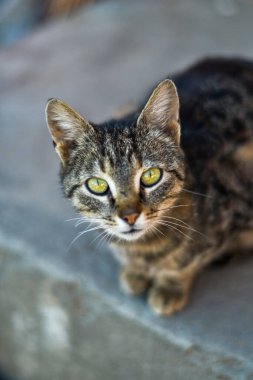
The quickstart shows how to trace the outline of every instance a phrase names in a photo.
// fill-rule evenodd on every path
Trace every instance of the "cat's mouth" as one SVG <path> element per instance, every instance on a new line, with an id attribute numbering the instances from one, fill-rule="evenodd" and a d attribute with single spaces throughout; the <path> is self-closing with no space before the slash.
<path id="1" fill-rule="evenodd" d="M 125 234 L 134 234 L 139 232 L 143 230 L 140 229 L 132 228 L 128 231 L 122 233 Z"/>
<path id="2" fill-rule="evenodd" d="M 117 234 L 121 239 L 130 241 L 135 240 L 136 240 L 143 235 L 144 231 L 144 229 L 136 228 L 131 228 L 130 230 L 118 233 Z"/>

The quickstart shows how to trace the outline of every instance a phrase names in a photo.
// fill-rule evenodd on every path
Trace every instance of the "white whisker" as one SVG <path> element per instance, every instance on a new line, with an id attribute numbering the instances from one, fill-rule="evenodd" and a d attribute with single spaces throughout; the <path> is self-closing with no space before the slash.
<path id="1" fill-rule="evenodd" d="M 75 218 L 71 218 L 64 221 L 66 222 L 70 222 L 71 221 L 84 219 L 81 217 L 77 217 Z"/>
<path id="2" fill-rule="evenodd" d="M 192 205 L 188 204 L 178 204 L 180 205 L 175 205 L 168 208 L 171 209 L 172 209 L 180 207 L 188 207 Z"/>
<path id="3" fill-rule="evenodd" d="M 194 228 L 182 220 L 177 218 L 165 215 L 160 217 L 163 220 L 169 220 L 170 224 L 171 223 L 183 227 L 181 228 L 186 228 L 192 231 L 197 233 L 202 236 L 208 239 L 208 237 L 204 234 Z M 182 224 L 180 224 L 174 223 L 170 221 L 171 219 L 174 220 L 175 220 Z"/>
<path id="4" fill-rule="evenodd" d="M 169 223 L 164 222 L 160 221 L 157 221 L 157 223 L 168 227 L 177 231 L 187 238 L 193 240 L 194 240 L 191 236 L 187 235 L 178 228 L 173 225 L 172 225 Z"/>
<path id="5" fill-rule="evenodd" d="M 87 230 L 87 229 L 83 231 L 82 231 L 73 239 L 68 248 L 68 250 L 70 249 L 72 245 L 76 242 L 78 238 L 87 233 L 95 230 L 103 228 L 104 227 L 98 226 L 91 228 Z"/>
<path id="6" fill-rule="evenodd" d="M 159 228 L 153 225 L 151 231 L 153 231 L 155 234 L 159 239 L 160 240 L 162 239 L 160 235 L 165 236 L 163 237 L 167 237 Z M 159 234 L 156 234 L 157 233 Z"/>
<path id="7" fill-rule="evenodd" d="M 91 223 L 89 224 L 94 223 L 99 223 L 103 220 L 101 219 L 83 219 L 79 221 L 75 224 L 75 228 L 76 227 L 84 223 Z"/>
<path id="8" fill-rule="evenodd" d="M 89 244 L 90 245 L 91 245 L 100 237 L 107 232 L 103 229 L 103 231 L 92 240 Z"/>
<path id="9" fill-rule="evenodd" d="M 212 197 L 202 193 L 191 191 L 187 189 L 183 188 L 182 191 L 187 192 L 194 195 L 197 195 L 208 198 L 212 198 Z"/>
<path id="10" fill-rule="evenodd" d="M 110 234 L 109 232 L 105 230 L 104 233 L 104 235 L 100 234 L 101 237 L 97 245 L 97 247 L 101 247 L 103 243 L 105 243 L 107 239 L 110 235 Z"/>

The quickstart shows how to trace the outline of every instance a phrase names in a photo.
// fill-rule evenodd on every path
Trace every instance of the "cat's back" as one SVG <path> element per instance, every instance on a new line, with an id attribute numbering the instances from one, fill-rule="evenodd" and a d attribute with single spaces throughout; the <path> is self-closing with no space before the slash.
<path id="1" fill-rule="evenodd" d="M 233 59 L 206 59 L 183 73 L 174 77 L 178 90 L 181 108 L 180 114 L 182 133 L 182 146 L 185 153 L 186 165 L 187 187 L 196 192 L 205 194 L 206 198 L 197 203 L 199 208 L 199 223 L 204 225 L 208 219 L 222 231 L 221 221 L 232 230 L 237 231 L 253 228 L 252 214 L 253 210 L 253 79 L 253 63 L 245 60 Z"/>
<path id="2" fill-rule="evenodd" d="M 216 58 L 203 60 L 182 73 L 173 78 L 176 84 L 178 90 L 181 107 L 180 115 L 182 130 L 182 145 L 186 154 L 189 159 L 194 160 L 198 159 L 204 164 L 221 153 L 248 141 L 253 140 L 253 63 L 249 61 L 240 59 Z"/>

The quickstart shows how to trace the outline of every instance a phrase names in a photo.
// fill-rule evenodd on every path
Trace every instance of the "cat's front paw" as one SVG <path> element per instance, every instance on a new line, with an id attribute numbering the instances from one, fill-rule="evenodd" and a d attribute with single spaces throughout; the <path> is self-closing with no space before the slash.
<path id="1" fill-rule="evenodd" d="M 122 270 L 120 277 L 120 281 L 122 289 L 128 294 L 135 295 L 139 295 L 146 291 L 149 285 L 149 279 L 148 274 L 143 271 L 135 271 L 127 268 Z"/>
<path id="2" fill-rule="evenodd" d="M 159 315 L 165 315 L 169 316 L 179 311 L 184 308 L 188 301 L 188 289 L 184 285 L 180 278 L 168 278 L 166 281 L 160 284 L 155 284 L 151 289 L 149 293 L 148 302 L 150 306 L 155 313 Z"/>

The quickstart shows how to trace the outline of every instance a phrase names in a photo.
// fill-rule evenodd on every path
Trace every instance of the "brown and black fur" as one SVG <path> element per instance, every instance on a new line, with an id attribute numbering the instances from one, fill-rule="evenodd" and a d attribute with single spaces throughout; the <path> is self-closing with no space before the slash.
<path id="1" fill-rule="evenodd" d="M 74 207 L 88 219 L 92 219 L 107 230 L 115 254 L 122 264 L 121 283 L 124 290 L 136 295 L 148 290 L 148 300 L 151 307 L 157 314 L 168 315 L 180 310 L 187 304 L 190 290 L 197 274 L 208 264 L 228 252 L 239 253 L 253 248 L 253 64 L 244 60 L 230 59 L 208 59 L 195 65 L 186 71 L 173 77 L 177 90 L 171 81 L 164 81 L 156 89 L 143 108 L 118 120 L 112 120 L 100 125 L 90 123 L 61 101 L 54 99 L 49 102 L 47 108 L 48 125 L 62 163 L 61 178 L 65 195 L 72 199 Z M 145 216 L 145 223 L 149 224 L 142 236 L 128 240 L 119 237 L 115 224 L 118 217 L 124 220 L 130 213 Z M 113 196 L 110 191 L 103 200 L 89 195 L 83 188 L 84 179 L 101 172 L 113 178 L 116 189 Z M 166 175 L 154 190 L 149 191 L 140 185 L 138 190 L 133 185 L 135 176 L 148 162 L 153 167 L 160 167 Z M 178 91 L 180 110 L 180 122 L 178 116 Z"/>

